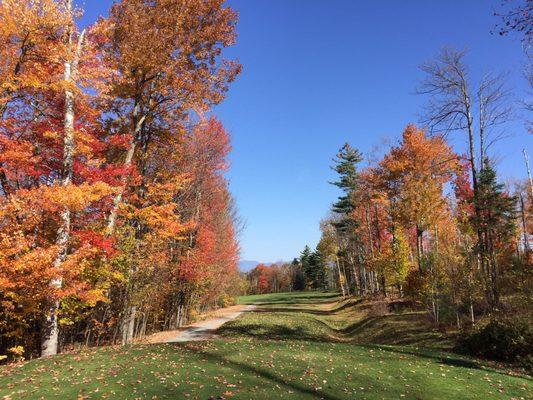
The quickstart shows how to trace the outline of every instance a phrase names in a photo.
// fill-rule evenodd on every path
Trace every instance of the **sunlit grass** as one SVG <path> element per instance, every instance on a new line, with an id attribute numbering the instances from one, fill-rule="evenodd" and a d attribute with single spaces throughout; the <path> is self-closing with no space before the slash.
<path id="1" fill-rule="evenodd" d="M 393 321 L 378 317 L 352 331 L 350 327 L 365 320 L 362 305 L 355 301 L 334 303 L 337 299 L 334 294 L 316 293 L 295 293 L 243 298 L 243 303 L 260 300 L 257 312 L 248 313 L 224 326 L 218 338 L 207 342 L 182 344 L 138 345 L 122 347 L 88 349 L 75 354 L 61 355 L 52 359 L 32 361 L 20 366 L 3 367 L 0 382 L 0 397 L 9 396 L 13 399 L 75 399 L 79 398 L 140 399 L 321 399 L 501 399 L 530 399 L 530 382 L 529 378 L 510 375 L 507 371 L 433 348 L 418 347 L 416 334 L 411 345 L 386 345 L 394 339 L 414 335 L 406 329 L 421 316 L 391 315 L 397 319 Z M 394 336 L 390 331 L 380 338 L 378 332 L 395 326 L 399 329 Z M 382 344 L 370 343 L 381 338 Z M 439 343 L 443 338 L 435 337 L 434 342 Z"/>

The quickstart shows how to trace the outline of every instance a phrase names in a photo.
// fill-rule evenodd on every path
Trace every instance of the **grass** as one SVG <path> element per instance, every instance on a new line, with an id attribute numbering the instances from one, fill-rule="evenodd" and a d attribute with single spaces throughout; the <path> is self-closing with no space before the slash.
<path id="1" fill-rule="evenodd" d="M 0 396 L 15 399 L 74 399 L 78 398 L 141 399 L 318 399 L 530 399 L 531 379 L 512 375 L 507 371 L 444 351 L 448 344 L 442 335 L 435 333 L 427 334 L 427 322 L 422 314 L 405 313 L 380 316 L 373 313 L 375 305 L 353 301 L 338 302 L 335 295 L 326 293 L 292 293 L 242 297 L 240 304 L 258 303 L 256 312 L 246 314 L 222 327 L 218 338 L 205 342 L 181 344 L 139 345 L 90 349 L 45 360 L 37 360 L 0 369 Z"/>
<path id="2" fill-rule="evenodd" d="M 294 292 L 290 293 L 280 293 L 264 294 L 241 296 L 237 298 L 237 304 L 258 304 L 263 306 L 266 305 L 278 304 L 287 305 L 302 305 L 309 304 L 314 305 L 328 303 L 338 298 L 337 293 L 309 292 Z"/>
<path id="3" fill-rule="evenodd" d="M 425 312 L 411 312 L 389 313 L 383 311 L 384 302 L 378 301 L 364 301 L 353 299 L 340 301 L 338 295 L 330 293 L 311 292 L 297 293 L 286 293 L 244 296 L 239 299 L 240 304 L 256 304 L 261 307 L 254 314 L 226 325 L 220 332 L 227 334 L 234 329 L 238 334 L 281 339 L 277 333 L 267 330 L 273 320 L 278 327 L 299 326 L 309 328 L 313 326 L 317 335 L 306 335 L 306 340 L 352 342 L 372 344 L 394 344 L 423 346 L 427 348 L 450 349 L 453 345 L 451 340 L 433 329 L 432 323 Z M 288 332 L 282 339 L 292 339 L 299 336 Z"/>

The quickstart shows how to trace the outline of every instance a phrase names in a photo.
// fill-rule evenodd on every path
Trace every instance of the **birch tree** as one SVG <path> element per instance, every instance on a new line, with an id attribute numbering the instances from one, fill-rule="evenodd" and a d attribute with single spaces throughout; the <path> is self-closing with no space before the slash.
<path id="1" fill-rule="evenodd" d="M 73 168 L 76 143 L 74 123 L 75 119 L 75 96 L 79 62 L 85 35 L 85 30 L 80 33 L 76 32 L 74 12 L 72 0 L 65 0 L 65 11 L 68 23 L 65 30 L 66 55 L 64 65 L 64 103 L 63 166 L 58 184 L 66 188 L 73 183 Z M 71 210 L 65 206 L 60 213 L 60 222 L 57 232 L 56 244 L 58 253 L 54 261 L 54 266 L 58 274 L 50 283 L 54 289 L 60 289 L 62 285 L 61 266 L 67 257 L 69 239 L 71 234 Z M 58 320 L 59 300 L 54 298 L 46 315 L 42 338 L 42 356 L 49 356 L 57 354 L 58 350 L 59 333 Z"/>
<path id="2" fill-rule="evenodd" d="M 422 122 L 428 124 L 432 132 L 438 131 L 446 134 L 457 131 L 466 133 L 468 140 L 468 160 L 472 183 L 473 195 L 472 200 L 475 217 L 473 221 L 477 235 L 477 242 L 474 249 L 478 257 L 478 265 L 488 277 L 494 268 L 486 238 L 480 225 L 482 211 L 480 203 L 479 182 L 479 175 L 487 164 L 487 149 L 495 142 L 504 136 L 502 127 L 510 117 L 511 109 L 508 102 L 510 92 L 506 88 L 504 76 L 500 75 L 487 74 L 480 81 L 476 88 L 470 75 L 465 60 L 466 52 L 445 48 L 435 59 L 422 65 L 421 70 L 426 74 L 417 91 L 419 94 L 427 96 L 428 100 Z"/>

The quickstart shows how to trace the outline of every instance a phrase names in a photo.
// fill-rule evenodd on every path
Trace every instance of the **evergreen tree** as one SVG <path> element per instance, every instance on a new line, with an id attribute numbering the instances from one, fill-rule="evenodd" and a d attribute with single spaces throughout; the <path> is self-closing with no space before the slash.
<path id="1" fill-rule="evenodd" d="M 343 232 L 350 231 L 353 226 L 356 222 L 350 217 L 351 212 L 355 209 L 353 194 L 357 188 L 359 176 L 357 170 L 358 163 L 362 161 L 362 155 L 357 149 L 353 148 L 346 142 L 338 153 L 334 160 L 335 164 L 332 168 L 339 174 L 339 180 L 331 183 L 344 191 L 343 195 L 339 196 L 338 201 L 333 204 L 332 208 L 334 212 L 343 216 L 339 221 L 333 224 L 339 232 Z"/>
<path id="2" fill-rule="evenodd" d="M 292 289 L 296 291 L 301 291 L 305 290 L 306 286 L 306 281 L 305 276 L 302 270 L 302 266 L 297 258 L 294 258 L 291 264 L 292 276 Z"/>
<path id="3" fill-rule="evenodd" d="M 304 277 L 305 277 L 306 287 L 307 288 L 311 287 L 313 281 L 312 262 L 312 253 L 310 248 L 306 245 L 300 256 L 300 263 Z"/>
<path id="4" fill-rule="evenodd" d="M 484 275 L 486 297 L 489 305 L 493 308 L 498 306 L 500 299 L 502 269 L 500 265 L 500 260 L 511 257 L 513 250 L 510 245 L 513 240 L 515 233 L 516 206 L 517 201 L 516 197 L 508 195 L 504 190 L 504 185 L 497 182 L 497 173 L 487 158 L 484 163 L 484 168 L 480 171 L 477 197 L 479 212 L 475 226 L 480 228 L 482 241 L 479 245 L 483 248 L 481 262 Z"/>
<path id="5" fill-rule="evenodd" d="M 301 254 L 300 259 L 301 270 L 303 274 L 305 282 L 305 287 L 311 289 L 322 289 L 326 287 L 327 282 L 326 263 L 325 258 L 319 250 L 312 252 L 308 245 L 305 247 Z"/>
<path id="6" fill-rule="evenodd" d="M 339 245 L 338 254 L 339 260 L 346 268 L 347 291 L 351 287 L 358 288 L 357 268 L 356 264 L 359 250 L 358 242 L 357 229 L 359 225 L 358 221 L 354 217 L 354 212 L 357 206 L 355 194 L 358 189 L 360 178 L 357 169 L 358 164 L 362 161 L 362 157 L 359 151 L 346 143 L 339 151 L 337 155 L 334 159 L 335 164 L 332 168 L 339 176 L 338 180 L 331 183 L 341 189 L 343 193 L 333 205 L 331 210 L 338 216 L 332 224 L 337 232 L 339 239 Z"/>
<path id="7" fill-rule="evenodd" d="M 309 271 L 313 289 L 325 289 L 327 281 L 327 277 L 325 259 L 320 251 L 316 249 L 316 251 L 312 253 L 309 259 Z"/>

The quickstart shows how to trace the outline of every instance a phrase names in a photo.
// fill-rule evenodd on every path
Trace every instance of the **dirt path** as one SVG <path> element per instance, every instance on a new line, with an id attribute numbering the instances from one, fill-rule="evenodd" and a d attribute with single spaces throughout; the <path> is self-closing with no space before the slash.
<path id="1" fill-rule="evenodd" d="M 145 341 L 149 343 L 169 343 L 195 341 L 207 340 L 214 336 L 214 331 L 220 327 L 225 323 L 234 319 L 241 315 L 242 313 L 251 311 L 257 306 L 253 305 L 239 305 L 218 310 L 213 313 L 211 317 L 188 326 L 183 327 L 179 330 L 159 332 L 146 338 Z"/>

